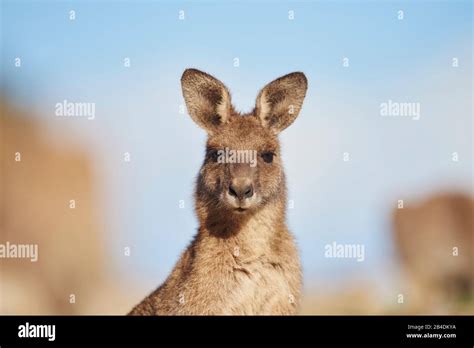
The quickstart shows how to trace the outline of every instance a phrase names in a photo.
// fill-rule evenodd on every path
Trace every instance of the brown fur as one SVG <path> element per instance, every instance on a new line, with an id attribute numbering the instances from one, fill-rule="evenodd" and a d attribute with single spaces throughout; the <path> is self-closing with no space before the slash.
<path id="1" fill-rule="evenodd" d="M 259 93 L 254 111 L 244 115 L 237 113 L 232 106 L 227 88 L 219 81 L 207 74 L 194 69 L 187 69 L 182 76 L 183 93 L 191 118 L 208 133 L 206 156 L 197 180 L 195 193 L 196 211 L 200 224 L 197 235 L 182 256 L 165 283 L 147 297 L 131 311 L 129 315 L 246 314 L 295 314 L 300 300 L 301 282 L 301 271 L 298 253 L 291 234 L 285 224 L 286 194 L 285 178 L 281 163 L 279 143 L 277 134 L 292 123 L 300 111 L 307 88 L 307 81 L 302 73 L 289 74 L 270 83 Z M 255 150 L 258 154 L 257 166 L 253 169 L 247 164 L 216 163 L 214 156 L 216 150 L 226 148 L 244 150 Z M 233 197 L 229 188 L 243 183 L 252 187 L 254 194 L 249 198 Z M 267 162 L 262 154 L 273 153 L 273 162 Z"/>

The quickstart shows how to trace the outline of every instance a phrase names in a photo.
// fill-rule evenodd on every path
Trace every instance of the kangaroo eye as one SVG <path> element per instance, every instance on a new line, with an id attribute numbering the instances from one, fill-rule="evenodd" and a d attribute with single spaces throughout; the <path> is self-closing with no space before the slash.
<path id="1" fill-rule="evenodd" d="M 261 154 L 262 159 L 267 163 L 269 163 L 273 162 L 273 158 L 275 154 L 272 152 L 265 152 Z"/>
<path id="2" fill-rule="evenodd" d="M 217 162 L 219 156 L 218 151 L 219 150 L 212 149 L 207 152 L 207 157 L 210 161 L 215 162 Z"/>

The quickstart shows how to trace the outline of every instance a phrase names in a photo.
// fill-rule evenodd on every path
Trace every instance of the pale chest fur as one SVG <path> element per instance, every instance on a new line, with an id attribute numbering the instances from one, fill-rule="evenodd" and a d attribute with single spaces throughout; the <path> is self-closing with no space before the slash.
<path id="1" fill-rule="evenodd" d="M 199 255 L 196 260 L 196 269 L 202 270 L 197 278 L 201 279 L 198 284 L 193 282 L 196 287 L 209 287 L 212 283 L 216 306 L 214 310 L 219 314 L 290 314 L 295 312 L 299 300 L 300 280 L 299 262 L 293 242 L 289 236 L 288 231 L 275 231 L 273 226 L 264 221 L 268 216 L 261 216 L 251 220 L 244 226 L 237 236 L 226 239 L 212 238 L 205 240 L 199 245 L 199 249 L 206 250 L 205 256 L 200 259 Z M 271 239 L 277 237 L 276 241 Z"/>
<path id="2" fill-rule="evenodd" d="M 295 288 L 296 284 L 291 284 L 291 279 L 288 279 L 281 265 L 262 257 L 255 260 L 236 259 L 232 271 L 232 275 L 230 280 L 233 284 L 231 291 L 228 295 L 229 300 L 222 309 L 223 313 L 228 314 L 281 314 L 282 310 L 285 312 L 291 312 L 296 309 Z"/>

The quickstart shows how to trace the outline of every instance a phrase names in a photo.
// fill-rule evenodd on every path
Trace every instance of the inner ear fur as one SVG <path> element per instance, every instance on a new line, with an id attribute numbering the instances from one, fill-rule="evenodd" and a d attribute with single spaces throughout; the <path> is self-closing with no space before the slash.
<path id="1" fill-rule="evenodd" d="M 276 134 L 288 127 L 297 117 L 301 109 L 307 90 L 307 80 L 305 75 L 301 72 L 294 72 L 279 78 L 271 82 L 264 87 L 257 96 L 255 114 L 260 120 L 263 126 L 268 128 Z"/>
<path id="2" fill-rule="evenodd" d="M 229 120 L 231 113 L 231 104 L 230 93 L 224 84 L 212 76 L 196 69 L 186 69 L 183 74 L 181 80 L 182 90 L 188 112 L 195 123 L 210 133 L 214 132 L 218 127 Z"/>

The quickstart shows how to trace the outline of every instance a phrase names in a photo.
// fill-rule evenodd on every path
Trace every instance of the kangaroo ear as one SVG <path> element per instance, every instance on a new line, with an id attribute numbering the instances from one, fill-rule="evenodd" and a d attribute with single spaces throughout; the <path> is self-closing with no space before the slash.
<path id="1" fill-rule="evenodd" d="M 201 71 L 194 69 L 186 69 L 183 74 L 181 80 L 183 94 L 188 111 L 192 119 L 201 127 L 209 133 L 214 132 L 222 124 L 227 122 L 231 113 L 231 104 L 229 92 L 223 83 L 210 75 Z"/>
<path id="2" fill-rule="evenodd" d="M 261 121 L 263 126 L 271 129 L 276 135 L 289 126 L 297 117 L 301 109 L 307 88 L 307 80 L 304 74 L 300 72 L 295 72 L 279 78 L 266 85 L 260 92 L 257 98 L 255 114 Z"/>

